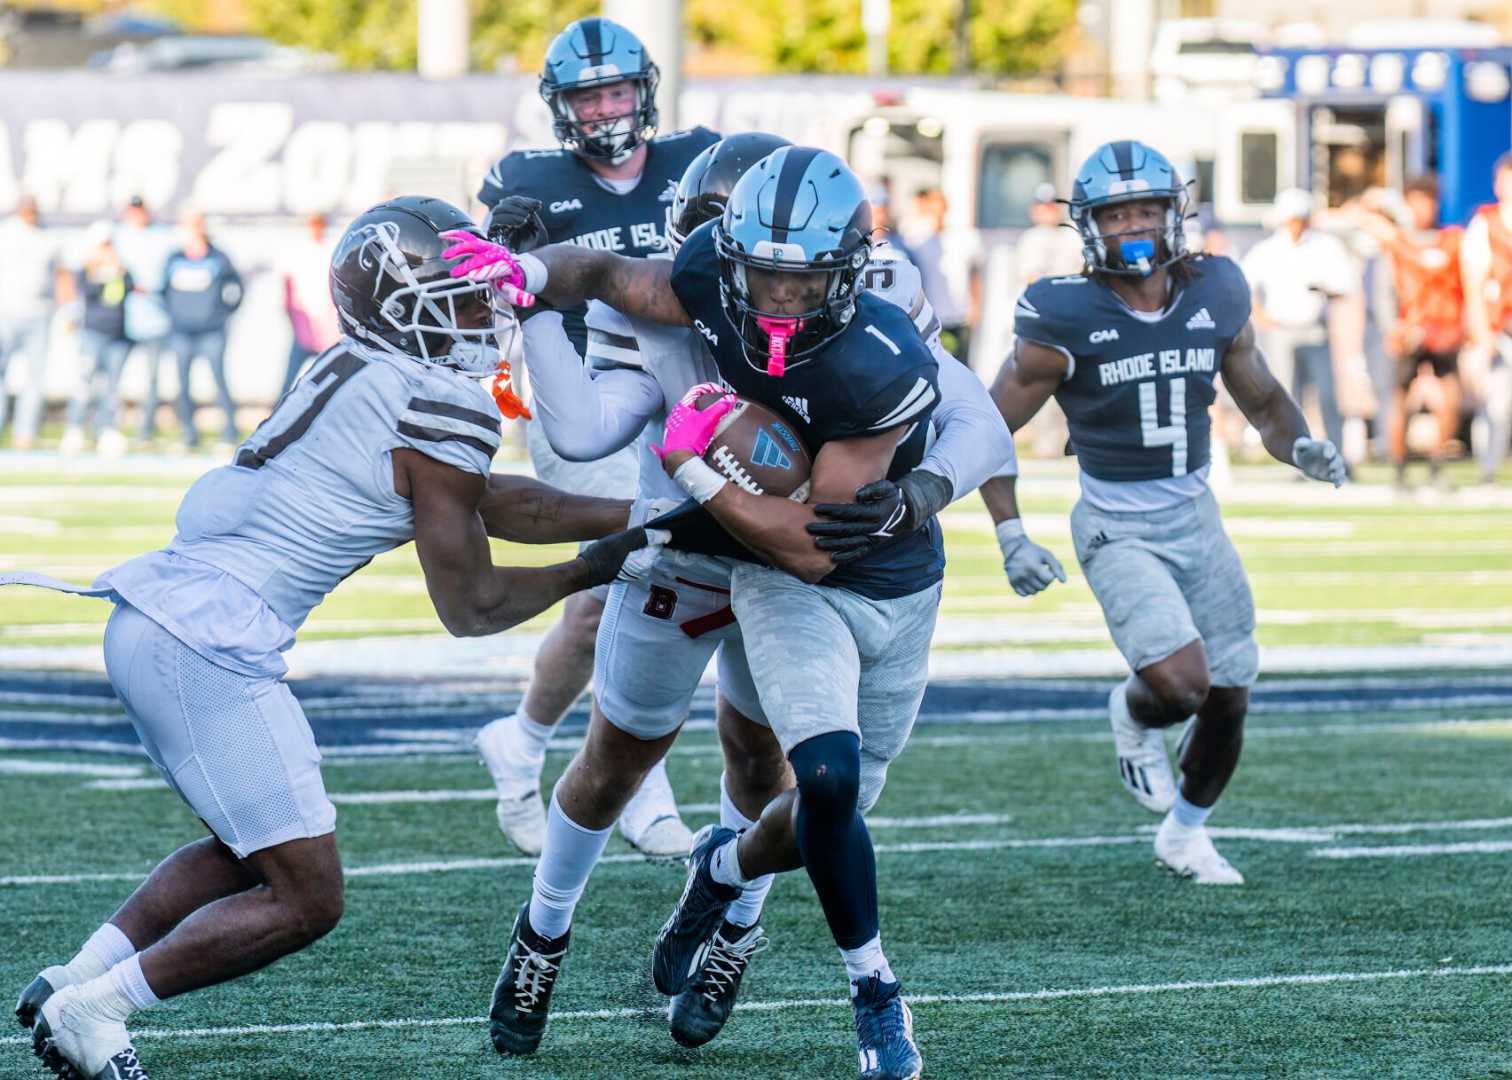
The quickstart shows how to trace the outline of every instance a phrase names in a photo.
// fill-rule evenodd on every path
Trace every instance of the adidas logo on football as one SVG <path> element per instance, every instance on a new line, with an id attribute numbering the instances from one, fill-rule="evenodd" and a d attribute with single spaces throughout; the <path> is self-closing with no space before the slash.
<path id="1" fill-rule="evenodd" d="M 1188 330 L 1207 329 L 1214 329 L 1216 324 L 1204 306 L 1185 323 Z"/>
<path id="2" fill-rule="evenodd" d="M 752 454 L 752 464 L 759 466 L 778 469 L 789 469 L 793 464 L 766 428 L 762 428 L 758 432 Z"/>
<path id="3" fill-rule="evenodd" d="M 806 398 L 795 396 L 784 396 L 782 400 L 800 416 L 806 424 L 810 422 L 809 406 Z"/>

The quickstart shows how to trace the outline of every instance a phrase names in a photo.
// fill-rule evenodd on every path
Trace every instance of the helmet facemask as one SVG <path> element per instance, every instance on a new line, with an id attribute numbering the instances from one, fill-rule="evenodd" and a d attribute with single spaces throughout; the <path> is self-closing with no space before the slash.
<path id="1" fill-rule="evenodd" d="M 1095 200 L 1073 200 L 1069 203 L 1071 220 L 1082 238 L 1084 260 L 1092 271 L 1118 276 L 1144 278 L 1188 256 L 1184 223 L 1190 215 L 1188 187 L 1166 190 L 1141 190 Z M 1149 228 L 1137 228 L 1114 233 L 1103 233 L 1095 218 L 1099 209 L 1117 204 L 1158 199 L 1166 204 L 1162 222 L 1153 241 L 1147 235 Z M 1117 245 L 1109 245 L 1109 240 L 1118 240 Z"/>
<path id="2" fill-rule="evenodd" d="M 728 320 L 738 331 L 747 361 L 770 376 L 779 377 L 790 367 L 805 362 L 846 327 L 854 315 L 860 272 L 869 257 L 870 245 L 863 241 L 848 253 L 837 249 L 809 260 L 800 246 L 762 241 L 754 252 L 745 252 L 719 227 L 714 234 L 721 268 L 721 298 Z M 804 299 L 805 309 L 796 313 L 763 308 L 761 292 L 770 299 L 775 274 L 790 274 L 806 279 L 801 285 L 789 280 L 786 285 Z"/>
<path id="3" fill-rule="evenodd" d="M 450 261 L 434 258 L 413 267 L 398 245 L 397 226 L 380 221 L 370 226 L 358 258 L 374 273 L 374 301 L 378 301 L 385 281 L 398 285 L 380 299 L 377 315 L 389 329 L 374 331 L 340 310 L 346 331 L 356 339 L 388 352 L 477 377 L 493 375 L 519 326 L 512 309 L 504 303 L 491 283 L 450 277 Z"/>
<path id="4" fill-rule="evenodd" d="M 620 164 L 638 147 L 654 135 L 658 120 L 655 96 L 659 78 L 658 68 L 652 63 L 644 73 L 625 75 L 611 65 L 608 70 L 565 86 L 542 85 L 541 92 L 552 112 L 554 135 L 563 147 L 584 157 Z M 618 116 L 593 119 L 580 119 L 567 98 L 572 91 L 613 84 L 631 82 L 636 90 L 636 102 L 631 110 Z M 583 74 L 588 75 L 596 69 L 587 69 Z"/>

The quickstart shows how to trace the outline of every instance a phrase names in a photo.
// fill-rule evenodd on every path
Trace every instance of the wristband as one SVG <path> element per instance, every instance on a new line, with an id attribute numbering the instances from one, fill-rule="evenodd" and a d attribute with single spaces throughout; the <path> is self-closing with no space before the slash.
<path id="1" fill-rule="evenodd" d="M 1001 550 L 1006 552 L 1009 547 L 1014 546 L 1014 542 L 1026 538 L 1026 532 L 1021 518 L 1009 518 L 995 524 L 995 533 Z"/>
<path id="2" fill-rule="evenodd" d="M 538 258 L 529 252 L 514 255 L 521 272 L 523 280 L 521 287 L 523 291 L 533 294 L 538 294 L 547 286 L 548 272 L 546 265 Z"/>
<path id="3" fill-rule="evenodd" d="M 673 475 L 674 481 L 689 495 L 701 504 L 705 504 L 717 495 L 729 481 L 700 458 L 691 458 L 676 469 Z"/>

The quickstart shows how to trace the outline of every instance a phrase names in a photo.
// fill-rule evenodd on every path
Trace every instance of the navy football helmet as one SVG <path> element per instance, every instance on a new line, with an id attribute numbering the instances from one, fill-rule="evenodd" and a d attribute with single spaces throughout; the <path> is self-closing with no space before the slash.
<path id="1" fill-rule="evenodd" d="M 331 294 L 343 333 L 377 350 L 477 376 L 491 375 L 499 365 L 499 332 L 515 328 L 513 313 L 497 300 L 493 285 L 450 276 L 454 262 L 441 255 L 452 243 L 439 234 L 459 230 L 482 236 L 468 215 L 441 199 L 404 195 L 371 208 L 352 221 L 336 244 L 329 275 Z"/>
<path id="2" fill-rule="evenodd" d="M 1092 271 L 1125 276 L 1145 277 L 1188 256 L 1184 223 L 1190 215 L 1189 189 L 1169 160 L 1153 148 L 1135 140 L 1119 140 L 1097 147 L 1077 172 L 1069 205 L 1071 221 L 1081 235 L 1085 261 Z M 1123 240 L 1111 247 L 1105 242 L 1115 236 L 1102 234 L 1095 220 L 1095 211 L 1102 206 L 1151 199 L 1165 200 L 1167 207 L 1164 225 L 1157 241 Z"/>
<path id="3" fill-rule="evenodd" d="M 660 73 L 636 35 L 620 24 L 603 17 L 589 17 L 570 23 L 552 42 L 547 51 L 538 90 L 552 112 L 554 135 L 564 148 L 582 156 L 618 162 L 654 135 L 659 120 L 655 100 Z M 610 84 L 623 81 L 635 83 L 638 102 L 633 112 L 619 118 L 588 122 L 578 120 L 567 101 L 566 91 Z"/>
<path id="4" fill-rule="evenodd" d="M 791 145 L 787 139 L 761 132 L 746 132 L 727 136 L 702 150 L 688 165 L 678 184 L 672 201 L 667 210 L 666 231 L 671 249 L 675 252 L 690 233 L 700 225 L 720 217 L 735 185 L 750 167 L 780 147 Z"/>
<path id="5" fill-rule="evenodd" d="M 713 236 L 720 263 L 721 298 L 726 316 L 740 337 L 746 360 L 759 370 L 778 376 L 787 367 L 805 362 L 846 327 L 854 316 L 862 269 L 870 257 L 871 208 L 859 179 L 836 154 L 809 147 L 783 146 L 748 169 L 732 189 Z M 753 299 L 751 284 L 755 274 L 819 275 L 818 305 L 798 313 L 763 311 Z"/>

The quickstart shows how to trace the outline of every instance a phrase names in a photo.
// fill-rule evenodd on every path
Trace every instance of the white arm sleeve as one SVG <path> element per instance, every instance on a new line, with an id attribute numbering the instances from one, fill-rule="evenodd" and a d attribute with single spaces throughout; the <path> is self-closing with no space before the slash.
<path id="1" fill-rule="evenodd" d="M 663 404 L 661 391 L 655 379 L 643 371 L 619 368 L 598 373 L 596 377 L 586 367 L 563 330 L 560 313 L 543 311 L 524 322 L 524 350 L 532 391 L 531 411 L 539 418 L 553 450 L 569 461 L 595 461 L 631 443 Z"/>
<path id="2" fill-rule="evenodd" d="M 1017 476 L 1017 461 L 1012 436 L 986 388 L 972 371 L 956 360 L 941 361 L 938 379 L 941 399 L 932 416 L 937 438 L 919 466 L 943 477 L 952 484 L 954 501 L 966 495 L 994 476 Z"/>

